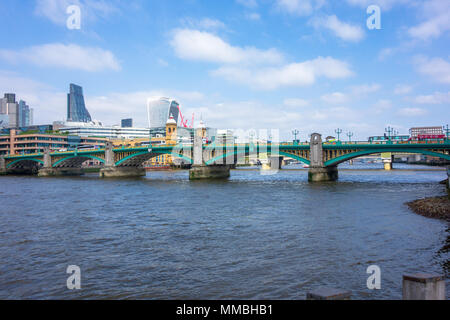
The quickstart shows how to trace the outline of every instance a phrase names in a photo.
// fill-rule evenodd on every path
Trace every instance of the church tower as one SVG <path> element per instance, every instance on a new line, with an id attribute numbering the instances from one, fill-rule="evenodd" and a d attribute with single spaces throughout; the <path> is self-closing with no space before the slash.
<path id="1" fill-rule="evenodd" d="M 177 123 L 172 115 L 171 115 L 166 124 L 166 144 L 171 145 L 175 145 L 177 142 Z"/>

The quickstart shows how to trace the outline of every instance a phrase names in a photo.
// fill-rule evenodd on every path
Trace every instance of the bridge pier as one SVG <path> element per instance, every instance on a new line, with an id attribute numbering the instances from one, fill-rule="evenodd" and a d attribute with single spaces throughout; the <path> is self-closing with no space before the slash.
<path id="1" fill-rule="evenodd" d="M 282 170 L 283 158 L 282 156 L 274 157 L 276 156 L 272 156 L 268 158 L 268 163 L 264 163 L 262 166 L 262 170 Z"/>
<path id="2" fill-rule="evenodd" d="M 310 168 L 308 174 L 308 178 L 309 182 L 321 182 L 334 181 L 338 180 L 339 174 L 338 175 L 338 170 L 336 166 L 332 166 L 334 167 L 318 167 L 314 168 L 314 167 Z"/>
<path id="3" fill-rule="evenodd" d="M 121 167 L 111 166 L 109 167 L 101 168 L 99 174 L 100 178 L 116 178 L 137 177 L 141 177 L 146 176 L 146 172 L 144 168 L 142 167 Z"/>
<path id="4" fill-rule="evenodd" d="M 225 179 L 230 177 L 230 165 L 213 165 L 209 166 L 203 165 L 193 165 L 189 172 L 189 179 L 192 180 L 215 179 Z"/>
<path id="5" fill-rule="evenodd" d="M 384 168 L 386 171 L 390 171 L 393 170 L 393 154 L 391 153 L 384 153 L 381 155 L 384 166 Z"/>
<path id="6" fill-rule="evenodd" d="M 230 165 L 212 165 L 206 166 L 203 160 L 203 141 L 201 136 L 197 135 L 194 137 L 193 156 L 193 164 L 189 172 L 189 179 L 192 180 L 218 179 L 226 179 L 230 177 Z"/>
<path id="7" fill-rule="evenodd" d="M 310 159 L 311 163 L 310 168 L 308 174 L 308 178 L 309 182 L 321 182 L 334 181 L 338 180 L 338 170 L 337 166 L 333 166 L 327 167 L 324 165 L 323 148 L 322 138 L 320 134 L 315 133 L 311 135 L 310 152 Z"/>
<path id="8" fill-rule="evenodd" d="M 38 172 L 38 176 L 41 177 L 47 177 L 66 176 L 80 176 L 85 174 L 82 168 L 40 168 Z"/>
<path id="9" fill-rule="evenodd" d="M 146 170 L 142 167 L 119 167 L 115 165 L 115 157 L 113 149 L 113 144 L 107 141 L 105 149 L 105 167 L 100 170 L 99 175 L 100 178 L 118 178 L 137 177 L 141 177 L 146 175 Z"/>

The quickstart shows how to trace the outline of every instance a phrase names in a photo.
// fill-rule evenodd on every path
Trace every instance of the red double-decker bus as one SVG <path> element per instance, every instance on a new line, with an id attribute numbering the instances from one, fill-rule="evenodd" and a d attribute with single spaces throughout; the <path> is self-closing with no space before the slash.
<path id="1" fill-rule="evenodd" d="M 437 126 L 433 127 L 421 127 L 411 128 L 410 131 L 410 136 L 411 134 L 410 140 L 415 141 L 441 140 L 445 139 L 446 137 L 441 126 Z"/>

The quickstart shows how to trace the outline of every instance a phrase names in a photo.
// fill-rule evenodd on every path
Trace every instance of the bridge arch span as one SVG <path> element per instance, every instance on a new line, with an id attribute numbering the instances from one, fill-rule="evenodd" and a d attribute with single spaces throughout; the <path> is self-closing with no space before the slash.
<path id="1" fill-rule="evenodd" d="M 324 165 L 327 167 L 336 166 L 342 163 L 359 157 L 376 154 L 383 153 L 400 153 L 417 154 L 430 155 L 428 156 L 438 157 L 442 159 L 449 160 L 450 162 L 450 154 L 445 154 L 426 150 L 416 149 L 412 150 L 398 149 L 394 149 L 390 148 L 390 149 L 363 150 L 356 152 L 351 153 L 335 158 L 325 162 Z"/>
<path id="2" fill-rule="evenodd" d="M 105 160 L 95 156 L 91 155 L 71 155 L 73 156 L 68 156 L 55 162 L 52 166 L 54 168 L 61 168 L 68 167 L 79 168 L 84 162 L 92 159 L 97 160 L 104 164 Z"/>
<path id="3" fill-rule="evenodd" d="M 43 160 L 32 158 L 28 158 L 30 159 L 20 159 L 13 161 L 6 165 L 7 169 L 17 168 L 24 167 L 29 167 L 42 165 L 44 164 Z"/>
<path id="4" fill-rule="evenodd" d="M 245 154 L 249 153 L 248 150 L 240 150 L 236 151 L 235 149 L 235 151 L 223 154 L 213 158 L 206 162 L 206 165 L 211 165 L 217 162 L 221 161 L 227 163 L 226 159 L 233 158 L 233 162 L 234 164 L 235 157 L 238 155 Z M 279 151 L 278 150 L 278 155 L 281 156 L 289 157 L 297 160 L 301 162 L 309 165 L 310 161 L 297 155 L 285 152 Z"/>
<path id="5" fill-rule="evenodd" d="M 172 151 L 151 151 L 153 152 L 143 151 L 145 152 L 140 152 L 127 156 L 114 164 L 118 167 L 134 167 L 141 166 L 145 162 L 151 159 L 164 154 L 172 156 L 184 160 L 189 163 L 193 162 L 191 158 L 188 157 L 181 154 L 170 152 Z"/>

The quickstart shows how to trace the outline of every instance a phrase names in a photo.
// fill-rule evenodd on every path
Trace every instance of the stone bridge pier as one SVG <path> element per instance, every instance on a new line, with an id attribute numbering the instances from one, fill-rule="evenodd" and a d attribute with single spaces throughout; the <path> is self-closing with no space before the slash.
<path id="1" fill-rule="evenodd" d="M 50 148 L 46 147 L 44 150 L 43 160 L 44 164 L 43 167 L 38 170 L 38 176 L 41 177 L 67 176 L 77 176 L 84 175 L 84 171 L 80 168 L 74 167 L 60 167 L 54 168 L 52 160 L 50 153 Z"/>
<path id="2" fill-rule="evenodd" d="M 308 177 L 309 182 L 315 182 L 336 181 L 338 178 L 338 171 L 337 166 L 331 166 L 327 167 L 324 165 L 323 144 L 321 135 L 317 133 L 311 134 L 310 153 L 310 163 L 311 161 Z"/>
<path id="3" fill-rule="evenodd" d="M 217 179 L 225 179 L 230 177 L 230 165 L 206 165 L 204 156 L 206 156 L 203 151 L 203 142 L 202 137 L 196 134 L 194 138 L 193 155 L 193 164 L 189 172 L 189 179 L 192 180 Z"/>
<path id="4" fill-rule="evenodd" d="M 135 177 L 141 177 L 146 175 L 145 169 L 141 166 L 135 167 L 137 166 L 116 166 L 115 155 L 113 149 L 113 144 L 107 141 L 105 149 L 105 167 L 101 169 L 99 174 L 100 178 L 112 178 Z"/>
<path id="5" fill-rule="evenodd" d="M 282 156 L 269 156 L 268 159 L 267 163 L 262 164 L 262 170 L 273 171 L 277 171 L 282 169 L 282 166 L 284 157 Z"/>

